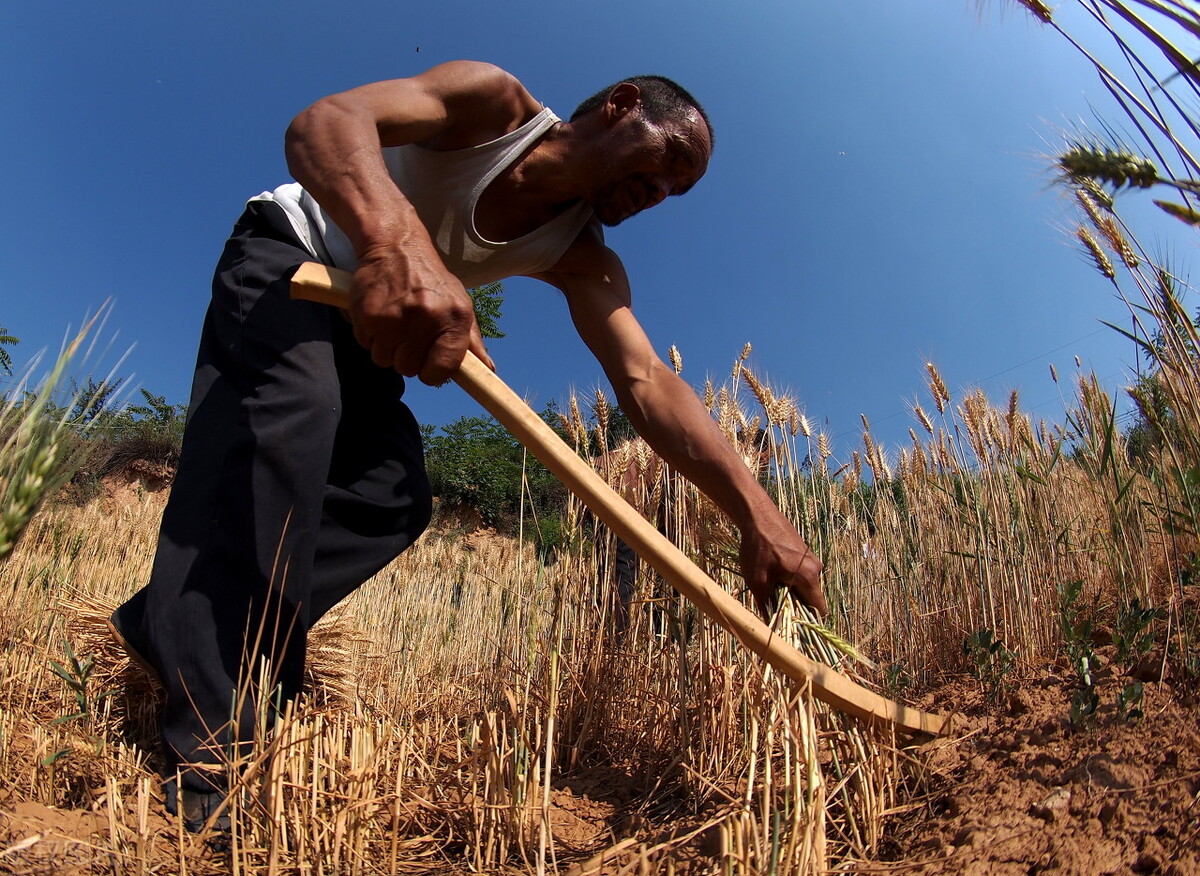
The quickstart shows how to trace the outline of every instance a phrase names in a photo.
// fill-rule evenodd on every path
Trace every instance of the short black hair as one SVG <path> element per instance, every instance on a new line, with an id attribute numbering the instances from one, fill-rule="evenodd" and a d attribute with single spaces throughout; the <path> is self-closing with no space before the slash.
<path id="1" fill-rule="evenodd" d="M 704 108 L 687 90 L 669 78 L 656 75 L 646 75 L 623 79 L 597 92 L 581 103 L 570 117 L 572 121 L 602 106 L 614 89 L 619 85 L 626 82 L 636 85 L 639 90 L 643 108 L 648 118 L 656 122 L 684 118 L 691 109 L 697 111 L 707 126 L 711 144 L 715 145 L 715 136 L 712 124 Z"/>

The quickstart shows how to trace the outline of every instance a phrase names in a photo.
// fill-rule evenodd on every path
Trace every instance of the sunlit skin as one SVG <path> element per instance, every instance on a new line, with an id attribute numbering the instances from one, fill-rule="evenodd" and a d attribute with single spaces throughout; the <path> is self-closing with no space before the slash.
<path id="1" fill-rule="evenodd" d="M 631 116 L 625 128 L 634 128 L 631 134 L 625 135 L 625 144 L 614 131 L 615 147 L 608 180 L 598 179 L 594 193 L 588 199 L 601 223 L 606 226 L 615 226 L 632 216 L 660 203 L 668 197 L 682 195 L 692 188 L 706 172 L 711 151 L 711 143 L 707 126 L 697 112 L 692 112 L 684 125 L 660 125 L 639 114 Z"/>
<path id="2" fill-rule="evenodd" d="M 647 118 L 637 85 L 623 82 L 594 110 L 556 126 L 490 184 L 476 203 L 475 227 L 487 240 L 508 241 L 534 230 L 583 198 L 596 214 L 551 270 L 531 275 L 563 291 L 576 330 L 603 367 L 620 405 L 636 429 L 669 465 L 693 482 L 732 518 L 742 534 L 741 572 L 762 607 L 782 584 L 819 612 L 828 610 L 820 583 L 821 563 L 727 441 L 693 391 L 658 356 L 632 312 L 629 282 L 619 257 L 605 245 L 603 229 L 688 190 L 705 174 L 713 147 L 709 129 L 697 111 L 665 124 Z M 461 149 L 489 142 L 531 120 L 543 108 L 515 78 L 492 65 L 454 61 L 412 78 L 376 83 L 318 101 L 294 120 L 286 138 L 289 168 L 347 235 L 359 255 L 349 311 L 356 337 L 377 363 L 434 385 L 447 381 L 469 349 L 493 368 L 476 324 L 471 301 L 461 282 L 446 269 L 415 211 L 392 182 L 380 155 L 380 147 L 414 143 L 433 149 Z"/>

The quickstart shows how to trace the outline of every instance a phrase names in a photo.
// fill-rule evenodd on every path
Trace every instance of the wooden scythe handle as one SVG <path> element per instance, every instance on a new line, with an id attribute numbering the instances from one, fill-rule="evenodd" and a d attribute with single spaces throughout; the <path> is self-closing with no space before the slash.
<path id="1" fill-rule="evenodd" d="M 453 379 L 501 423 L 601 519 L 682 594 L 775 669 L 799 684 L 810 682 L 816 698 L 856 718 L 889 722 L 903 732 L 937 736 L 949 731 L 949 717 L 933 713 L 927 713 L 887 699 L 863 687 L 832 668 L 808 658 L 778 636 L 754 614 L 712 580 L 624 500 L 499 378 L 469 350 Z M 311 262 L 301 265 L 292 279 L 292 297 L 343 307 L 347 305 L 352 274 Z"/>

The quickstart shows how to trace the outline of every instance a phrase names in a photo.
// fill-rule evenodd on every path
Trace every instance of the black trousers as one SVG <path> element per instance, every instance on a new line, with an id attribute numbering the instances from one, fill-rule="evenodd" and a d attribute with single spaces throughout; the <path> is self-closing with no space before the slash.
<path id="1" fill-rule="evenodd" d="M 614 535 L 615 547 L 615 571 L 616 599 L 614 607 L 615 628 L 620 633 L 628 629 L 630 621 L 630 609 L 636 590 L 636 582 L 639 559 L 632 547 L 619 537 Z"/>
<path id="2" fill-rule="evenodd" d="M 253 203 L 237 223 L 215 271 L 212 300 L 203 327 L 180 465 L 164 515 L 150 583 L 117 611 L 116 620 L 133 645 L 158 668 L 168 694 L 161 727 L 168 755 L 183 772 L 183 786 L 200 792 L 222 784 L 221 770 L 210 771 L 253 737 L 253 697 L 236 707 L 235 692 L 257 678 L 262 657 L 268 658 L 284 698 L 301 691 L 307 630 L 326 612 L 414 542 L 429 523 L 432 505 L 417 422 L 402 400 L 403 377 L 373 364 L 339 310 L 289 298 L 289 280 L 296 266 L 307 258 L 277 205 Z"/>

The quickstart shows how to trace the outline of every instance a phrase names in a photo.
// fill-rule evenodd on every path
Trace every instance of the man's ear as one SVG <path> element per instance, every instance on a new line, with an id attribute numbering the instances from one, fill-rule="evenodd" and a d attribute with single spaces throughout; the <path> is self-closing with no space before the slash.
<path id="1" fill-rule="evenodd" d="M 606 121 L 615 122 L 641 105 L 639 86 L 629 82 L 622 82 L 613 88 L 608 97 L 605 104 L 605 115 Z"/>

